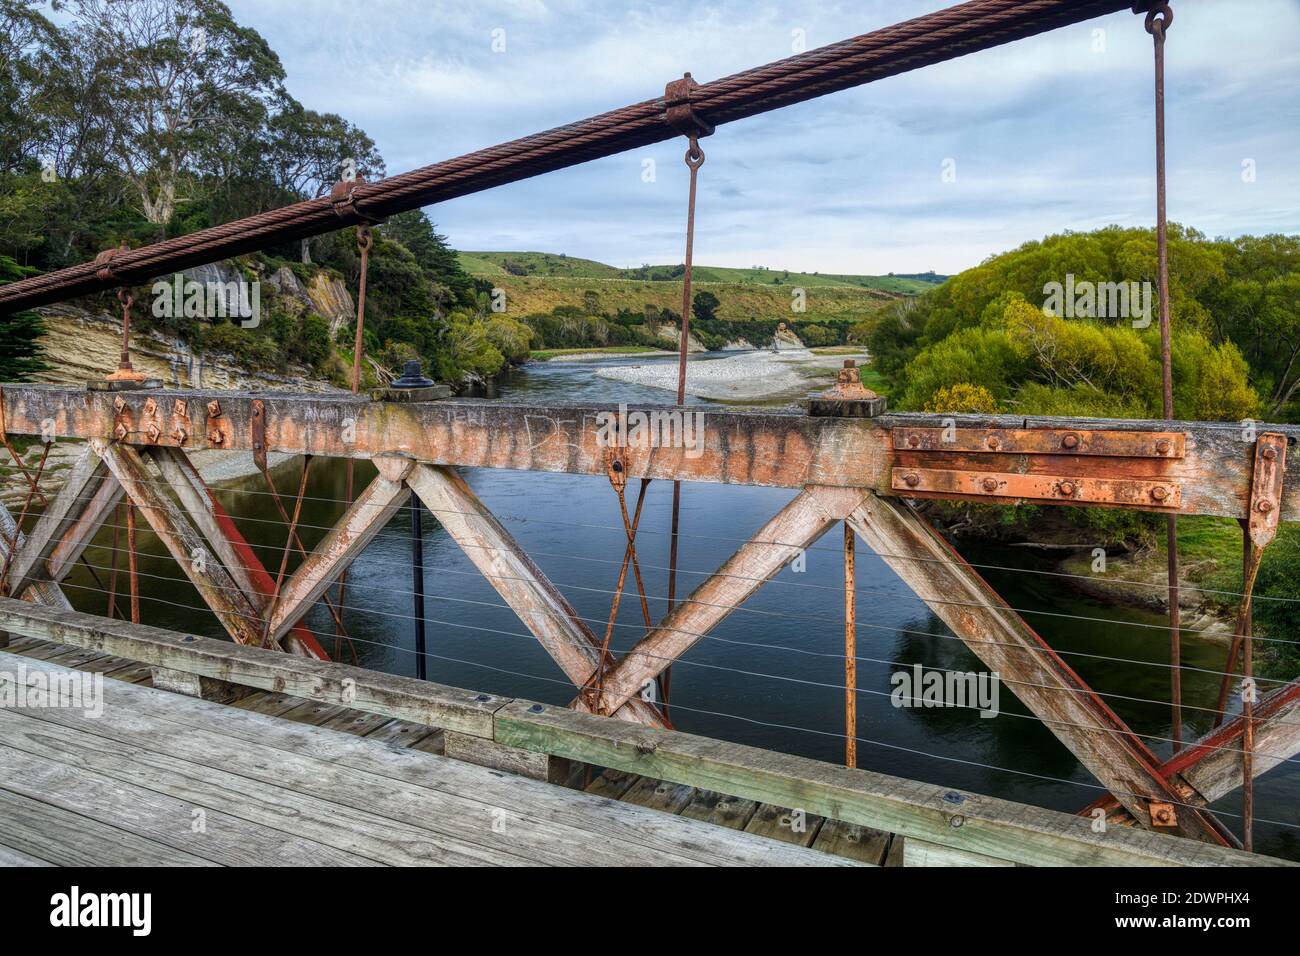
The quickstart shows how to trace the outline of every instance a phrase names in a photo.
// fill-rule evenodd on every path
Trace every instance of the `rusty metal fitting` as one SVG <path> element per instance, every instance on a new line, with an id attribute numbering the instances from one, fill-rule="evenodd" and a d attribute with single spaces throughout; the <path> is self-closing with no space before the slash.
<path id="1" fill-rule="evenodd" d="M 981 486 L 985 492 L 990 493 L 990 494 L 996 492 L 998 485 L 997 479 L 990 477 L 985 477 L 981 482 Z"/>
<path id="2" fill-rule="evenodd" d="M 151 444 L 158 442 L 161 436 L 161 430 L 156 422 L 151 421 L 146 428 L 145 433 L 148 440 Z"/>
<path id="3" fill-rule="evenodd" d="M 1000 443 L 997 437 L 993 436 L 989 436 L 986 441 L 986 445 L 988 449 L 995 451 L 1000 447 Z"/>
<path id="4" fill-rule="evenodd" d="M 1176 827 L 1178 822 L 1174 806 L 1170 803 L 1151 801 L 1149 809 L 1152 825 L 1158 827 Z"/>
<path id="5" fill-rule="evenodd" d="M 1277 459 L 1278 455 L 1276 448 L 1268 446 L 1261 450 L 1261 455 L 1265 461 L 1274 461 Z"/>
<path id="6" fill-rule="evenodd" d="M 206 409 L 209 417 L 220 417 L 222 414 L 222 410 L 219 401 L 213 400 L 207 403 Z"/>
<path id="7" fill-rule="evenodd" d="M 1159 2 L 1154 4 L 1142 3 L 1135 3 L 1133 9 L 1136 14 L 1145 11 L 1144 27 L 1148 33 L 1162 39 L 1167 32 L 1173 21 L 1173 13 L 1168 3 Z"/>
<path id="8" fill-rule="evenodd" d="M 920 484 L 920 476 L 915 473 L 909 473 L 903 476 L 904 482 L 910 487 L 915 487 Z"/>
<path id="9" fill-rule="evenodd" d="M 1164 456 L 1169 454 L 1173 446 L 1169 439 L 1158 439 L 1155 445 L 1155 449 L 1158 455 Z"/>
<path id="10" fill-rule="evenodd" d="M 1072 434 L 1067 434 L 1061 439 L 1061 444 L 1064 449 L 1071 450 L 1075 449 L 1079 446 L 1080 442 L 1078 435 Z"/>
<path id="11" fill-rule="evenodd" d="M 93 262 L 96 267 L 96 278 L 102 281 L 118 281 L 119 277 L 113 269 L 111 263 L 115 256 L 129 248 L 123 243 L 119 246 L 104 250 L 97 254 Z"/>
<path id="12" fill-rule="evenodd" d="M 1166 487 L 1157 485 L 1150 490 L 1150 495 L 1153 500 L 1157 502 L 1164 502 L 1169 496 L 1169 491 Z"/>
<path id="13" fill-rule="evenodd" d="M 336 215 L 342 219 L 352 215 L 371 225 L 379 224 L 385 221 L 385 217 L 378 217 L 368 213 L 358 205 L 355 192 L 359 185 L 365 185 L 364 177 L 358 176 L 352 180 L 341 180 L 333 184 L 329 196 L 329 200 Z"/>
<path id="14" fill-rule="evenodd" d="M 914 433 L 908 435 L 906 442 L 908 446 L 914 448 L 919 447 L 921 440 L 919 435 Z"/>
<path id="15" fill-rule="evenodd" d="M 1057 487 L 1058 493 L 1066 497 L 1071 497 L 1075 495 L 1077 487 L 1073 481 L 1066 480 L 1060 482 Z"/>
<path id="16" fill-rule="evenodd" d="M 664 100 L 665 108 L 664 121 L 680 134 L 692 137 L 702 137 L 710 135 L 714 132 L 714 126 L 706 121 L 695 112 L 692 100 L 693 91 L 699 87 L 688 71 L 681 79 L 671 81 L 665 86 Z"/>
<path id="17" fill-rule="evenodd" d="M 1262 499 L 1256 503 L 1256 510 L 1263 514 L 1268 514 L 1273 511 L 1274 505 L 1272 501 L 1268 499 Z"/>

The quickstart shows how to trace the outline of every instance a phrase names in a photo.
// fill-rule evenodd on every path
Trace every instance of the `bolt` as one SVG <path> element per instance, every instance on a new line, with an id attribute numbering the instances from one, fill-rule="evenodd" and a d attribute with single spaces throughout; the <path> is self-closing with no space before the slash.
<path id="1" fill-rule="evenodd" d="M 611 466 L 612 470 L 617 473 L 622 473 L 624 467 L 622 462 L 619 460 L 615 460 Z"/>
<path id="2" fill-rule="evenodd" d="M 914 448 L 919 447 L 920 443 L 920 436 L 916 434 L 910 434 L 907 438 L 907 446 Z"/>
<path id="3" fill-rule="evenodd" d="M 1061 443 L 1063 448 L 1070 450 L 1077 448 L 1079 444 L 1079 437 L 1074 434 L 1067 434 L 1062 439 Z"/>
<path id="4" fill-rule="evenodd" d="M 222 413 L 221 407 L 218 400 L 214 400 L 207 403 L 207 412 L 210 417 L 220 417 Z"/>
<path id="5" fill-rule="evenodd" d="M 1076 491 L 1076 487 L 1074 483 L 1070 481 L 1062 481 L 1058 486 L 1058 491 L 1061 495 L 1069 497 L 1074 495 Z"/>
<path id="6" fill-rule="evenodd" d="M 161 436 L 161 431 L 156 423 L 151 422 L 146 429 L 146 435 L 150 443 L 156 443 Z"/>
<path id="7" fill-rule="evenodd" d="M 1169 490 L 1163 486 L 1155 486 L 1150 491 L 1150 495 L 1152 499 L 1158 502 L 1163 502 L 1169 497 Z"/>
<path id="8" fill-rule="evenodd" d="M 152 397 L 147 399 L 144 405 L 144 414 L 147 416 L 153 416 L 157 409 L 157 405 L 154 399 Z"/>
<path id="9" fill-rule="evenodd" d="M 184 444 L 188 436 L 184 428 L 178 427 L 171 433 L 171 438 L 179 444 Z"/>
<path id="10" fill-rule="evenodd" d="M 950 827 L 955 829 L 964 826 L 964 816 L 958 814 L 952 816 L 949 820 Z"/>
<path id="11" fill-rule="evenodd" d="M 1257 503 L 1256 508 L 1261 514 L 1270 514 L 1274 507 L 1273 502 L 1267 499 L 1263 499 Z"/>
<path id="12" fill-rule="evenodd" d="M 1261 452 L 1262 457 L 1267 461 L 1275 461 L 1277 458 L 1277 452 L 1276 448 L 1267 445 Z"/>
<path id="13" fill-rule="evenodd" d="M 914 473 L 909 473 L 903 476 L 904 482 L 910 487 L 916 487 L 920 482 L 920 476 Z"/>
<path id="14" fill-rule="evenodd" d="M 1156 442 L 1155 448 L 1158 455 L 1166 455 L 1170 453 L 1172 449 L 1172 443 L 1167 439 L 1161 439 Z"/>
<path id="15" fill-rule="evenodd" d="M 543 705 L 539 704 L 533 704 L 529 709 L 529 713 L 541 714 L 544 710 Z"/>
<path id="16" fill-rule="evenodd" d="M 120 441 L 126 439 L 128 432 L 124 424 L 118 424 L 115 428 L 113 433 L 115 438 Z"/>
<path id="17" fill-rule="evenodd" d="M 1000 446 L 999 440 L 994 436 L 987 437 L 986 444 L 990 450 L 997 450 Z"/>
<path id="18" fill-rule="evenodd" d="M 1167 824 L 1171 822 L 1171 817 L 1169 809 L 1165 807 L 1158 808 L 1153 815 L 1154 821 L 1160 824 Z"/>
<path id="19" fill-rule="evenodd" d="M 992 493 L 996 491 L 998 486 L 998 482 L 995 478 L 989 477 L 985 477 L 981 483 L 983 490 L 988 493 Z"/>

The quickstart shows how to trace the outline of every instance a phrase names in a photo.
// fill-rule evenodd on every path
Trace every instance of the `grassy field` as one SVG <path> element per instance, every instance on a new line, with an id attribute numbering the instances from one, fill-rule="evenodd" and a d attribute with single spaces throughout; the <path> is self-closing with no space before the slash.
<path id="1" fill-rule="evenodd" d="M 461 264 L 471 275 L 486 277 L 535 277 L 629 281 L 672 282 L 676 277 L 673 272 L 678 266 L 663 265 L 629 269 L 620 269 L 600 262 L 557 254 L 534 252 L 480 252 L 459 252 Z M 874 290 L 899 295 L 917 294 L 932 287 L 934 283 L 911 278 L 887 276 L 826 274 L 764 269 L 723 267 L 696 265 L 692 273 L 696 282 L 725 284 L 807 288 L 843 287 Z"/>

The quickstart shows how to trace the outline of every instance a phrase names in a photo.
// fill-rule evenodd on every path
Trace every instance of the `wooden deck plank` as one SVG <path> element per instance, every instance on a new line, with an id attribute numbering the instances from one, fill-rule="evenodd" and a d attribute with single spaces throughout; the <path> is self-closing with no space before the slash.
<path id="1" fill-rule="evenodd" d="M 681 816 L 736 830 L 744 830 L 759 806 L 755 801 L 707 790 L 699 790 L 695 794 L 690 803 L 682 809 Z"/>
<path id="2" fill-rule="evenodd" d="M 745 828 L 747 832 L 804 846 L 810 846 L 828 853 L 825 847 L 816 847 L 815 842 L 826 820 L 822 816 L 769 804 L 760 804 Z M 849 854 L 835 854 L 857 859 Z"/>
<path id="3" fill-rule="evenodd" d="M 157 754 L 202 767 L 211 779 L 225 773 L 389 819 L 454 840 L 471 839 L 542 862 L 560 865 L 735 864 L 823 865 L 830 858 L 745 834 L 728 833 L 665 814 L 615 802 L 362 738 L 141 687 L 106 683 L 107 704 L 103 715 L 95 719 L 71 708 L 46 708 L 13 717 L 0 716 L 0 741 L 18 719 L 56 725 L 116 742 L 126 749 L 115 759 L 81 750 L 104 773 L 160 773 L 169 767 Z M 145 769 L 113 770 L 134 749 Z M 497 820 L 505 821 L 504 834 L 492 829 Z M 221 778 L 232 791 L 237 790 L 229 776 Z M 180 786 L 173 777 L 164 786 Z"/>
<path id="4" fill-rule="evenodd" d="M 583 788 L 587 793 L 611 799 L 618 800 L 632 788 L 640 778 L 635 775 L 616 770 L 605 769 L 594 775 L 590 782 Z"/>
<path id="5" fill-rule="evenodd" d="M 213 866 L 212 862 L 67 810 L 0 788 L 0 843 L 11 851 L 45 860 L 56 866 Z"/>
<path id="6" fill-rule="evenodd" d="M 369 740 L 401 747 L 411 747 L 417 745 L 431 735 L 438 732 L 426 726 L 406 721 L 393 719 L 369 731 L 363 735 Z"/>
<path id="7" fill-rule="evenodd" d="M 380 715 L 365 713 L 344 708 L 342 712 L 321 723 L 320 726 L 330 729 L 359 736 L 366 736 L 371 732 L 379 729 L 391 720 Z"/>
<path id="8" fill-rule="evenodd" d="M 623 801 L 673 814 L 678 814 L 693 800 L 695 793 L 694 788 L 646 778 L 641 778 L 619 798 Z"/>
<path id="9" fill-rule="evenodd" d="M 880 830 L 834 820 L 826 820 L 812 845 L 817 850 L 852 859 L 875 866 L 884 866 L 892 835 Z"/>
<path id="10" fill-rule="evenodd" d="M 6 846 L 0 845 L 0 868 L 13 867 L 50 867 L 54 865 L 47 860 L 38 858 Z"/>

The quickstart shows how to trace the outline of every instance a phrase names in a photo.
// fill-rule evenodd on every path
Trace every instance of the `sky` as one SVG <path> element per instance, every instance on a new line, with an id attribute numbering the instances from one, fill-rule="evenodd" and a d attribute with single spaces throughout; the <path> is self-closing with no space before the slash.
<path id="1" fill-rule="evenodd" d="M 1154 216 L 1152 45 L 1139 16 L 1121 13 L 723 126 L 703 143 L 708 158 L 700 172 L 695 261 L 703 264 L 862 274 L 934 270 L 949 275 L 1044 234 L 1108 225 L 1151 226 Z M 947 6 L 942 0 L 721 2 L 577 0 L 227 0 L 238 21 L 261 32 L 284 63 L 289 91 L 310 109 L 340 113 L 375 138 L 391 175 L 659 95 L 666 82 L 689 70 L 700 83 L 791 55 L 801 39 L 809 50 Z M 1167 127 L 1170 218 L 1215 237 L 1300 230 L 1300 0 L 1176 0 L 1167 46 Z M 429 207 L 426 211 L 457 249 L 561 252 L 625 267 L 682 261 L 687 177 L 681 139 Z M 645 181 L 646 160 L 654 160 L 654 182 Z"/>

